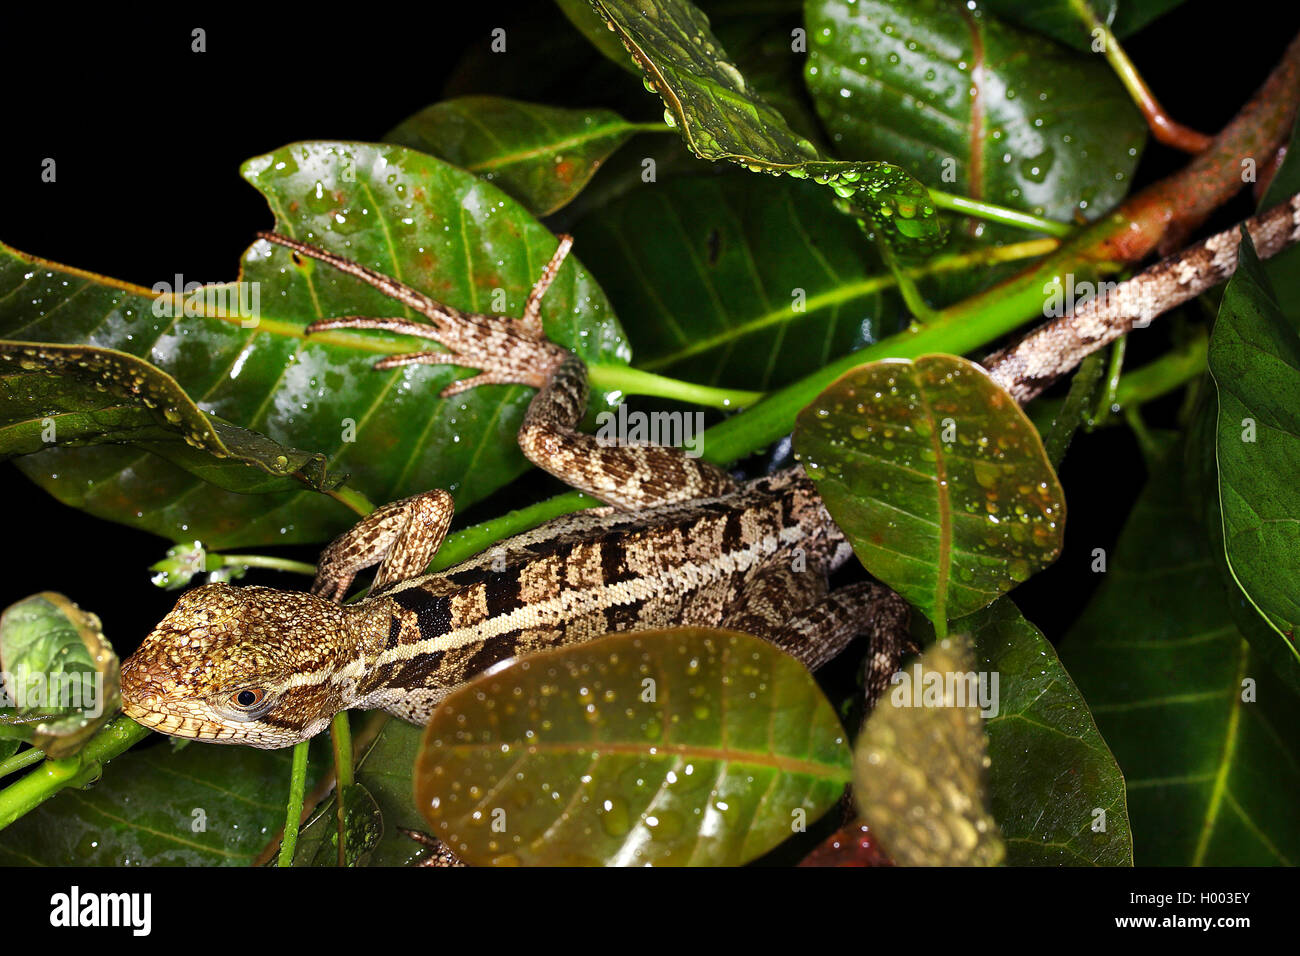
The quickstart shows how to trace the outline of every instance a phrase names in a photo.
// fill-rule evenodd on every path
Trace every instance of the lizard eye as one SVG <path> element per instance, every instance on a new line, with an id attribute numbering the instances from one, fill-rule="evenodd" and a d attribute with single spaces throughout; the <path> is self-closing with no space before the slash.
<path id="1" fill-rule="evenodd" d="M 261 688 L 243 689 L 232 696 L 231 702 L 237 706 L 246 709 L 251 709 L 265 698 L 266 692 Z"/>
<path id="2" fill-rule="evenodd" d="M 256 720 L 270 710 L 274 700 L 267 690 L 261 687 L 250 687 L 237 690 L 222 696 L 212 702 L 231 719 L 244 721 Z"/>

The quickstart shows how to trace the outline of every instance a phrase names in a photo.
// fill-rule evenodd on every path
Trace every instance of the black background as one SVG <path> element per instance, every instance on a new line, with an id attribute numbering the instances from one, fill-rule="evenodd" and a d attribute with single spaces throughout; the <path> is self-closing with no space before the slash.
<path id="1" fill-rule="evenodd" d="M 146 13 L 124 6 L 94 16 L 48 6 L 6 12 L 0 31 L 0 71 L 5 78 L 0 239 L 28 253 L 147 286 L 177 273 L 207 281 L 232 279 L 255 230 L 272 227 L 264 200 L 237 175 L 240 163 L 295 139 L 377 140 L 401 119 L 438 99 L 462 51 L 487 44 L 493 26 L 513 27 L 522 12 L 550 4 L 532 3 L 381 5 L 240 5 L 218 13 L 188 8 Z M 38 590 L 58 589 L 102 617 L 110 640 L 125 654 L 170 607 L 176 596 L 149 585 L 147 566 L 162 556 L 168 542 L 64 508 L 7 464 L 0 466 L 0 495 L 6 528 L 0 607 Z M 1300 24 L 1300 7 L 1188 2 L 1125 43 L 1129 52 L 1174 117 L 1209 133 L 1220 128 L 1261 83 Z M 1111 548 L 1145 476 L 1141 458 L 1127 429 L 1116 428 L 1076 439 L 1062 473 L 1070 505 L 1066 551 L 1056 565 L 1017 590 L 1017 603 L 1053 640 L 1061 637 L 1098 582 L 1088 567 L 1093 547 Z M 1151 142 L 1135 179 L 1139 186 L 1181 167 L 1186 157 Z M 1252 201 L 1244 195 L 1208 225 L 1221 226 L 1250 213 Z M 1147 411 L 1152 423 L 1172 423 L 1177 402 L 1165 401 Z M 255 573 L 244 582 L 298 587 L 303 580 Z M 599 91 L 577 83 L 568 105 L 596 102 Z M 48 156 L 58 160 L 57 184 L 40 182 L 41 162 Z M 1129 348 L 1138 362 L 1162 344 L 1155 335 Z M 207 31 L 207 52 L 195 55 L 189 47 L 195 26 Z M 262 549 L 314 561 L 314 548 Z M 657 118 L 662 107 L 648 94 L 643 118 Z M 527 32 L 512 31 L 515 42 L 527 42 Z"/>

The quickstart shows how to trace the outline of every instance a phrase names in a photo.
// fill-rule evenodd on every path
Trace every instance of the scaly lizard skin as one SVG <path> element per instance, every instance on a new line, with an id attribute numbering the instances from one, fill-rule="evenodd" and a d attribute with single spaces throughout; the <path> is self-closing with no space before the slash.
<path id="1" fill-rule="evenodd" d="M 853 553 L 800 467 L 739 485 L 726 472 L 674 449 L 651 445 L 607 446 L 576 430 L 588 398 L 583 362 L 543 337 L 540 301 L 570 246 L 565 236 L 518 320 L 461 312 L 350 261 L 284 237 L 264 234 L 267 239 L 324 261 L 371 284 L 430 319 L 341 318 L 316 322 L 307 333 L 339 328 L 384 329 L 432 339 L 449 350 L 391 356 L 375 367 L 446 363 L 479 368 L 480 374 L 447 387 L 444 396 L 486 383 L 520 383 L 538 388 L 518 433 L 520 447 L 532 462 L 612 506 L 558 518 L 440 574 L 424 575 L 452 520 L 452 500 L 445 491 L 432 491 L 381 507 L 324 550 L 310 594 L 212 583 L 186 593 L 123 666 L 121 681 L 125 713 L 167 734 L 266 748 L 290 746 L 321 731 L 345 708 L 381 708 L 412 723 L 424 723 L 450 690 L 507 658 L 617 632 L 686 625 L 729 627 L 764 637 L 815 669 L 861 633 L 869 636 L 868 696 L 879 694 L 907 646 L 908 605 L 886 588 L 867 582 L 828 593 L 827 576 Z M 356 572 L 378 562 L 380 567 L 366 599 L 340 605 Z"/>

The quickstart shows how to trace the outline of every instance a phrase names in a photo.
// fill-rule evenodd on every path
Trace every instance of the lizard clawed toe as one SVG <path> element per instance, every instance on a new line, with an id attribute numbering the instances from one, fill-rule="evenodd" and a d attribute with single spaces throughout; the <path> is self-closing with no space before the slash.
<path id="1" fill-rule="evenodd" d="M 573 242 L 571 235 L 561 235 L 556 250 L 531 290 L 520 319 L 461 311 L 438 302 L 392 278 L 311 245 L 273 233 L 262 232 L 259 236 L 303 255 L 323 261 L 363 281 L 428 319 L 428 323 L 397 317 L 344 316 L 319 320 L 305 327 L 305 335 L 341 329 L 387 331 L 431 340 L 443 346 L 447 352 L 425 351 L 391 355 L 374 363 L 375 370 L 387 370 L 413 364 L 454 365 L 479 370 L 480 374 L 452 383 L 439 393 L 443 399 L 485 384 L 520 384 L 540 388 L 569 353 L 546 339 L 541 320 L 541 301 L 554 280 Z"/>

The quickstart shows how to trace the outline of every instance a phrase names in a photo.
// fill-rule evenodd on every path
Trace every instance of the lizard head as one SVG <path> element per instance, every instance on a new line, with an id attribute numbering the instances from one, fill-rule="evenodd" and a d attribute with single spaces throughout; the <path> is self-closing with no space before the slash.
<path id="1" fill-rule="evenodd" d="M 286 747 L 317 734 L 337 712 L 346 707 L 347 665 L 357 658 L 349 651 L 344 609 L 315 595 L 264 588 L 210 584 L 187 591 L 121 668 L 121 688 L 124 713 L 141 723 L 165 734 L 265 748 Z"/>

